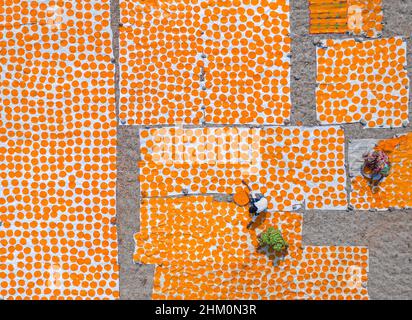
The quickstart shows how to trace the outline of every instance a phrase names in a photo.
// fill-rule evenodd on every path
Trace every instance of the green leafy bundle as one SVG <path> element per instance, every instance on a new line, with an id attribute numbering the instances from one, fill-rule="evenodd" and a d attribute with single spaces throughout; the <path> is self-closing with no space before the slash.
<path id="1" fill-rule="evenodd" d="M 287 242 L 283 239 L 281 232 L 279 230 L 272 227 L 269 227 L 268 229 L 260 234 L 258 238 L 259 243 L 259 247 L 261 247 L 268 246 L 272 248 L 277 252 L 281 252 L 285 250 L 289 246 Z"/>

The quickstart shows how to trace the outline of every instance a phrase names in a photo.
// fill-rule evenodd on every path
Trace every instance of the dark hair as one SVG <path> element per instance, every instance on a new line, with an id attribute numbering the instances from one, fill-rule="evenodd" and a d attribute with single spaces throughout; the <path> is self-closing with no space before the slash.
<path id="1" fill-rule="evenodd" d="M 249 208 L 249 213 L 253 214 L 257 212 L 258 208 L 253 204 L 251 204 L 251 206 Z"/>

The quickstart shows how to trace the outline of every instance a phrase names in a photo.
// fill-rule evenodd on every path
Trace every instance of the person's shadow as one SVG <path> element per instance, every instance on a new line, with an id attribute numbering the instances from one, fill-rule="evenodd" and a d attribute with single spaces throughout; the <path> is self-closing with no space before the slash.
<path id="1" fill-rule="evenodd" d="M 380 188 L 380 184 L 383 179 L 380 180 L 376 182 L 373 179 L 369 178 L 370 179 L 366 179 L 369 187 L 373 195 L 374 194 L 378 193 L 381 189 Z"/>
<path id="2" fill-rule="evenodd" d="M 375 194 L 379 192 L 380 190 L 380 183 L 386 178 L 382 176 L 383 177 L 379 180 L 376 180 L 372 179 L 372 175 L 365 173 L 365 166 L 362 166 L 360 172 L 361 170 L 361 174 L 363 177 L 367 182 L 368 186 L 373 194 Z"/>
<path id="3" fill-rule="evenodd" d="M 270 248 L 267 246 L 263 247 L 257 247 L 257 249 L 256 249 L 258 253 L 264 254 L 270 259 L 272 259 L 272 263 L 274 267 L 278 266 L 280 262 L 284 260 L 288 253 L 288 249 L 290 249 L 287 247 L 283 250 L 279 252 L 275 252 L 273 248 Z M 274 260 L 273 258 L 274 255 Z"/>
<path id="4" fill-rule="evenodd" d="M 258 217 L 254 223 L 253 223 L 249 229 L 249 230 L 253 230 L 256 231 L 256 229 L 260 227 L 264 222 L 268 214 L 267 210 L 263 211 L 265 212 L 260 213 Z M 252 216 L 251 214 L 251 216 L 250 219 Z"/>
<path id="5" fill-rule="evenodd" d="M 266 246 L 264 247 L 257 247 L 256 249 L 258 253 L 264 254 L 269 258 L 273 257 L 275 254 L 275 258 L 272 261 L 274 267 L 278 266 L 279 262 L 284 260 L 286 255 L 288 254 L 288 247 L 284 250 L 281 252 L 276 253 L 273 248 L 270 248 Z M 268 213 L 267 209 L 266 211 L 262 212 L 256 220 L 252 225 L 249 230 L 252 230 L 256 232 L 256 228 L 257 230 L 264 222 L 267 217 Z"/>

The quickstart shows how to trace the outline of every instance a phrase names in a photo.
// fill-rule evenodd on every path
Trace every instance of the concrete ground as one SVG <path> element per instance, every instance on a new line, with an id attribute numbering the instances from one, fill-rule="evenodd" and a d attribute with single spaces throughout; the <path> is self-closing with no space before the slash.
<path id="1" fill-rule="evenodd" d="M 359 245 L 368 246 L 370 253 L 370 268 L 368 286 L 370 299 L 412 299 L 412 210 L 394 210 L 386 212 L 352 211 L 304 211 L 303 237 L 304 245 Z M 120 299 L 151 299 L 154 265 L 134 265 L 132 259 L 134 248 L 133 234 L 139 230 L 139 192 L 137 163 L 139 156 L 138 126 L 118 126 L 118 135 L 117 164 L 118 170 L 117 193 L 117 214 L 119 246 L 120 280 Z M 315 106 L 315 84 L 316 68 L 314 36 L 308 35 L 309 21 L 308 0 L 290 0 L 291 10 L 292 56 L 292 74 L 291 81 L 292 103 L 292 124 L 296 124 L 297 119 L 305 125 L 317 125 Z M 409 38 L 412 33 L 412 2 L 408 0 L 384 0 L 384 37 L 404 36 L 408 43 L 408 68 L 409 76 L 412 80 L 412 39 Z M 359 123 L 344 126 L 347 140 L 363 138 L 387 138 L 397 134 L 412 131 L 411 127 L 394 129 L 363 129 Z M 114 49 L 117 68 L 116 81 L 117 103 L 119 96 L 118 36 L 119 30 L 119 0 L 111 0 L 112 27 L 114 38 Z M 346 38 L 341 35 L 323 35 L 316 38 Z M 408 107 L 412 114 L 412 105 Z"/>

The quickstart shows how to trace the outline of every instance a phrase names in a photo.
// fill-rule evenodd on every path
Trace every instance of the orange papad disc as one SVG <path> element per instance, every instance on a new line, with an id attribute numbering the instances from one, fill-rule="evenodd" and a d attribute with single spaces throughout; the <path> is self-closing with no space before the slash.
<path id="1" fill-rule="evenodd" d="M 247 191 L 243 190 L 240 191 L 236 193 L 235 194 L 233 199 L 236 204 L 240 206 L 246 206 L 249 202 L 249 195 Z"/>

